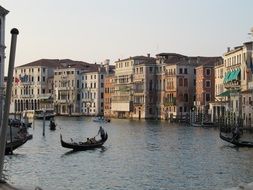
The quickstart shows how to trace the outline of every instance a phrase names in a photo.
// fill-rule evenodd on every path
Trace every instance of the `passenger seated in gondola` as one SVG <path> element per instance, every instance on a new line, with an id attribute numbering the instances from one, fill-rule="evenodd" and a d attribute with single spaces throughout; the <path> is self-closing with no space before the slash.
<path id="1" fill-rule="evenodd" d="M 91 144 L 91 141 L 88 137 L 86 141 L 87 144 Z"/>
<path id="2" fill-rule="evenodd" d="M 93 138 L 90 139 L 90 140 L 92 144 L 96 143 L 96 141 L 95 137 Z"/>
<path id="3" fill-rule="evenodd" d="M 101 134 L 100 135 L 101 139 L 104 140 L 105 138 L 105 134 L 106 136 L 104 129 L 102 127 L 101 125 L 97 135 Z"/>

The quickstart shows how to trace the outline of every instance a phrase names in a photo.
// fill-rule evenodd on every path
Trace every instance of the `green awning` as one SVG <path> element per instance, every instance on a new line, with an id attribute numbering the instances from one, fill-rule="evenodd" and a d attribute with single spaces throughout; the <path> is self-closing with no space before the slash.
<path id="1" fill-rule="evenodd" d="M 234 93 L 240 91 L 238 90 L 229 90 L 224 92 L 223 92 L 220 94 L 216 96 L 221 97 L 231 96 L 229 95 L 232 93 Z"/>
<path id="2" fill-rule="evenodd" d="M 231 73 L 232 72 L 228 72 L 228 74 L 227 72 L 224 78 L 224 82 L 225 84 L 228 80 L 229 76 Z"/>
<path id="3" fill-rule="evenodd" d="M 238 76 L 240 73 L 240 69 L 236 69 L 238 70 L 231 71 L 226 74 L 224 78 L 224 83 L 226 83 L 234 80 L 238 80 Z"/>

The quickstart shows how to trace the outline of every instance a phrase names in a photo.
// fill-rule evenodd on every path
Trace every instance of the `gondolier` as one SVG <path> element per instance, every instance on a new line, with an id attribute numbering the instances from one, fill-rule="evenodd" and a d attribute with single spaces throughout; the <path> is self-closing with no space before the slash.
<path id="1" fill-rule="evenodd" d="M 97 136 L 98 135 L 100 134 L 101 139 L 104 140 L 106 135 L 104 130 L 102 126 L 100 126 Z"/>

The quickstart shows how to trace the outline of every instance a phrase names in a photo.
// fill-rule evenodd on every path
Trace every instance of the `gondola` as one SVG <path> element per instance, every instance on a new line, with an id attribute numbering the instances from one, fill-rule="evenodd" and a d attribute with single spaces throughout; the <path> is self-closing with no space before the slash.
<path id="1" fill-rule="evenodd" d="M 7 142 L 6 144 L 5 151 L 5 155 L 9 155 L 12 154 L 13 150 L 14 150 L 21 146 L 27 142 L 28 139 L 29 141 L 28 137 L 26 137 L 22 139 L 17 139 L 11 142 Z"/>
<path id="2" fill-rule="evenodd" d="M 221 139 L 234 145 L 240 147 L 253 147 L 253 142 L 247 141 L 243 141 L 239 139 L 237 140 L 231 137 L 227 137 L 223 135 L 222 134 L 220 131 L 220 137 Z"/>
<path id="3" fill-rule="evenodd" d="M 100 122 L 103 123 L 101 122 L 108 123 L 111 121 L 110 118 L 99 117 L 95 117 L 93 120 L 93 122 Z"/>
<path id="4" fill-rule="evenodd" d="M 93 143 L 83 142 L 67 142 L 63 141 L 62 136 L 60 133 L 60 138 L 62 147 L 72 149 L 75 151 L 79 151 L 88 150 L 96 148 L 102 147 L 104 143 L 105 143 L 108 137 L 107 133 L 106 132 L 105 138 L 97 141 Z"/>

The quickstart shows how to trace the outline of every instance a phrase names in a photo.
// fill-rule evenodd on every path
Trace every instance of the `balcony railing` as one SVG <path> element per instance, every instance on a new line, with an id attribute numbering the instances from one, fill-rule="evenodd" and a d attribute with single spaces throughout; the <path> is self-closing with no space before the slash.
<path id="1" fill-rule="evenodd" d="M 175 106 L 176 104 L 176 99 L 174 96 L 171 100 L 171 98 L 164 98 L 164 106 Z"/>
<path id="2" fill-rule="evenodd" d="M 34 95 L 28 94 L 24 94 L 19 96 L 22 98 L 30 98 L 34 97 Z"/>

